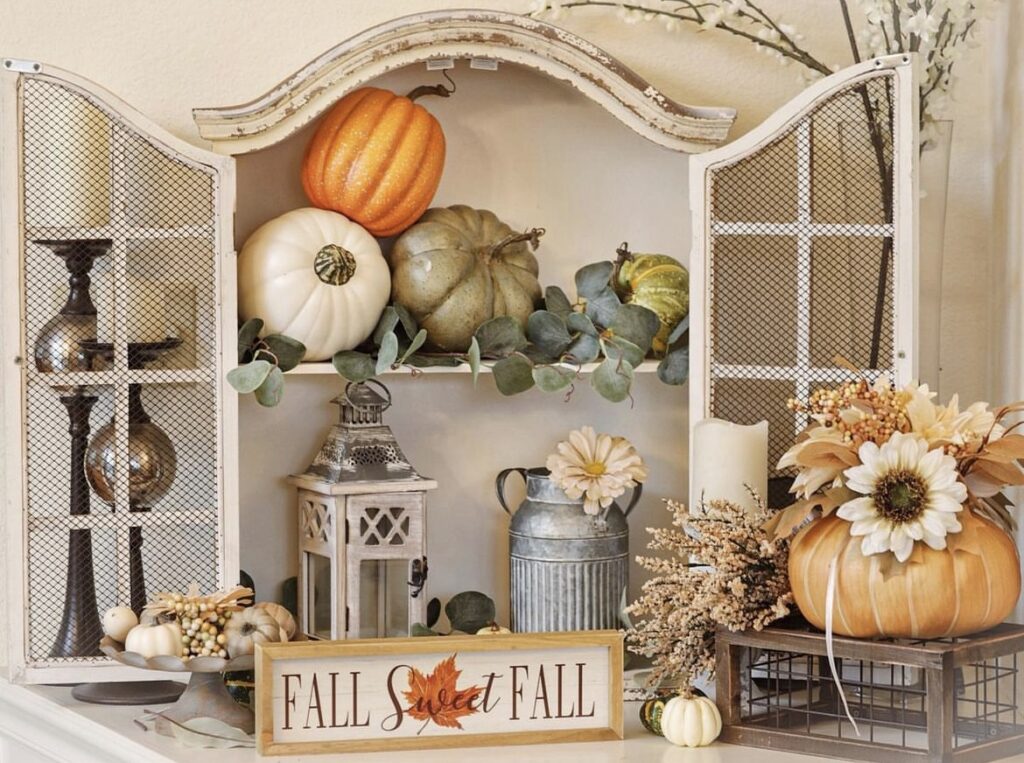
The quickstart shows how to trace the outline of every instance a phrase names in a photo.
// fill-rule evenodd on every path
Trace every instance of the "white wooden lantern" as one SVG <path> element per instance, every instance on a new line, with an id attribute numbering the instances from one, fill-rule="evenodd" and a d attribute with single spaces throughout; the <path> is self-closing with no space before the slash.
<path id="1" fill-rule="evenodd" d="M 386 388 L 378 384 L 383 396 L 367 384 L 348 384 L 344 393 L 333 401 L 341 407 L 340 421 L 331 430 L 319 453 L 305 473 L 289 479 L 298 489 L 299 543 L 299 627 L 308 637 L 318 639 L 373 638 L 408 635 L 413 623 L 425 621 L 427 563 L 425 527 L 426 492 L 437 487 L 437 482 L 419 476 L 402 453 L 389 427 L 383 424 L 382 415 L 392 402 Z"/>

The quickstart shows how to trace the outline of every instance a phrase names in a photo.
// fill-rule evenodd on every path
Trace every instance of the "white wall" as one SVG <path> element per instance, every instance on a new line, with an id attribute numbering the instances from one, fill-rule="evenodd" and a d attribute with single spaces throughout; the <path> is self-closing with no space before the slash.
<path id="1" fill-rule="evenodd" d="M 685 159 L 649 145 L 563 86 L 509 68 L 498 75 L 459 73 L 466 97 L 432 105 L 448 131 L 452 158 L 438 202 L 469 201 L 501 211 L 515 224 L 543 224 L 552 231 L 542 250 L 544 280 L 565 282 L 574 265 L 605 256 L 620 240 L 686 257 Z M 299 4 L 260 0 L 181 0 L 175 3 L 0 0 L 0 54 L 53 63 L 101 83 L 175 134 L 199 144 L 190 108 L 240 103 L 261 94 L 316 55 L 365 27 L 407 13 L 450 6 L 450 0 L 379 0 L 373 3 L 312 0 Z M 654 467 L 649 499 L 633 524 L 633 550 L 643 547 L 643 527 L 663 521 L 656 497 L 684 495 L 685 393 L 646 379 L 636 389 L 636 409 L 612 408 L 583 388 L 568 406 L 535 391 L 514 400 L 501 399 L 487 379 L 475 390 L 462 379 L 396 380 L 397 405 L 387 417 L 420 470 L 442 481 L 431 511 L 433 593 L 446 595 L 472 585 L 504 597 L 503 524 L 488 487 L 494 472 L 505 466 L 538 463 L 563 431 L 587 422 L 633 437 Z M 1012 138 L 1000 104 L 1015 70 L 1009 69 L 1009 20 L 983 26 L 982 41 L 1004 40 L 974 52 L 962 66 L 955 114 L 947 231 L 943 318 L 943 389 L 969 399 L 990 397 L 996 374 L 990 292 L 1005 259 L 991 253 L 1010 244 L 994 224 L 993 170 L 999 162 L 1001 183 L 1007 182 L 1004 143 Z M 679 101 L 700 105 L 730 105 L 741 110 L 734 136 L 749 129 L 802 88 L 795 67 L 781 68 L 743 43 L 715 33 L 667 32 L 655 25 L 624 26 L 612 13 L 586 12 L 559 22 L 611 52 Z M 243 403 L 243 461 L 283 475 L 307 464 L 334 413 L 325 403 L 340 387 L 335 379 L 290 379 L 284 406 L 272 415 Z M 292 508 L 281 482 L 253 477 L 243 493 L 243 565 L 253 569 L 265 594 L 293 566 Z M 837 4 L 818 0 L 778 0 L 764 5 L 783 9 L 826 61 L 848 62 Z M 258 445 L 260 436 L 290 443 L 274 464 Z M 570 180 L 560 189 L 547 182 L 546 164 L 561 161 Z M 496 0 L 479 6 L 522 11 L 527 0 Z M 496 103 L 504 93 L 514 95 L 507 112 Z M 458 169 L 459 154 L 474 164 Z M 1012 331 L 998 341 L 1020 341 Z M 587 129 L 573 132 L 577 117 Z M 1006 225 L 1015 217 L 1003 210 Z"/>

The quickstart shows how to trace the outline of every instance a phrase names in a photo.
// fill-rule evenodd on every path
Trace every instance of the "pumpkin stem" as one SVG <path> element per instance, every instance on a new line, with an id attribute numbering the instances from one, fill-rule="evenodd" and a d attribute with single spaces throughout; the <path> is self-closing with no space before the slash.
<path id="1" fill-rule="evenodd" d="M 338 286 L 343 285 L 349 281 L 355 273 L 357 264 L 354 255 L 349 251 L 335 244 L 328 244 L 319 250 L 315 256 L 313 266 L 317 276 L 325 284 Z"/>
<path id="2" fill-rule="evenodd" d="M 619 284 L 622 268 L 625 263 L 634 261 L 635 255 L 629 250 L 628 243 L 624 241 L 616 250 L 617 258 L 614 265 L 612 280 L 612 284 Z M 628 296 L 632 296 L 632 289 L 628 283 L 623 285 L 628 289 Z"/>
<path id="3" fill-rule="evenodd" d="M 442 71 L 442 75 L 447 79 L 451 86 L 450 88 L 442 84 L 432 85 L 423 85 L 415 88 L 406 95 L 409 100 L 414 101 L 418 98 L 427 95 L 433 95 L 441 97 L 448 97 L 456 91 L 457 87 L 447 71 Z"/>
<path id="4" fill-rule="evenodd" d="M 531 249 L 536 250 L 539 245 L 539 239 L 546 233 L 546 229 L 542 228 L 533 228 L 528 231 L 518 234 L 511 234 L 491 246 L 486 253 L 488 259 L 492 258 L 507 246 L 517 243 L 526 241 L 530 243 Z"/>

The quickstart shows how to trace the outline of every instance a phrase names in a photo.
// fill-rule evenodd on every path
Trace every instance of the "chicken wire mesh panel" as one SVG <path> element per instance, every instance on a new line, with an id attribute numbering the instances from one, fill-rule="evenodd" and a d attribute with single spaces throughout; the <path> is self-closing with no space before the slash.
<path id="1" fill-rule="evenodd" d="M 787 484 L 790 474 L 774 467 L 806 422 L 786 409 L 787 397 L 805 399 L 820 380 L 842 381 L 895 368 L 895 292 L 893 136 L 893 74 L 879 71 L 821 100 L 812 110 L 789 123 L 778 136 L 751 154 L 708 170 L 710 225 L 707 248 L 708 304 L 706 348 L 709 415 L 742 422 L 769 419 L 769 474 Z M 772 491 L 785 501 L 785 487 Z"/>
<path id="2" fill-rule="evenodd" d="M 140 610 L 149 592 L 185 588 L 191 581 L 212 589 L 220 581 L 220 463 L 216 252 L 216 171 L 171 153 L 133 128 L 96 98 L 53 78 L 30 76 L 21 78 L 23 176 L 23 288 L 24 342 L 33 355 L 25 370 L 26 519 L 28 526 L 28 661 L 42 665 L 99 662 L 99 612 L 118 603 Z"/>
<path id="3" fill-rule="evenodd" d="M 775 730 L 829 740 L 872 744 L 876 749 L 924 753 L 929 751 L 929 694 L 944 692 L 941 685 L 929 686 L 927 674 L 922 669 L 888 662 L 846 658 L 836 660 L 836 671 L 857 729 L 847 716 L 826 657 L 751 647 L 745 647 L 739 658 L 743 668 L 741 681 L 745 688 L 738 721 L 746 728 Z M 1024 719 L 1018 701 L 1020 654 L 1016 652 L 952 667 L 955 699 L 950 739 L 954 750 L 960 751 L 1002 740 L 1018 740 L 1024 745 Z M 908 645 L 927 643 L 919 641 L 900 641 Z M 860 756 L 872 760 L 869 749 Z"/>

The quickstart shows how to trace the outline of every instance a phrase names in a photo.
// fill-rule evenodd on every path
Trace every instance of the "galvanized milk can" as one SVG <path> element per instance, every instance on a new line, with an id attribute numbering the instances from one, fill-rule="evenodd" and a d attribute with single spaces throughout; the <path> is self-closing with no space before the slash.
<path id="1" fill-rule="evenodd" d="M 510 545 L 511 626 L 515 632 L 531 632 L 615 629 L 620 627 L 620 608 L 628 583 L 628 526 L 626 518 L 641 496 L 641 486 L 636 486 L 625 513 L 614 503 L 597 516 L 584 513 L 583 499 L 572 500 L 551 480 L 547 468 L 509 468 L 500 472 L 496 480 L 497 497 L 502 507 L 511 516 Z M 508 476 L 515 471 L 526 480 L 527 496 L 514 514 L 507 504 L 504 487 Z"/>

